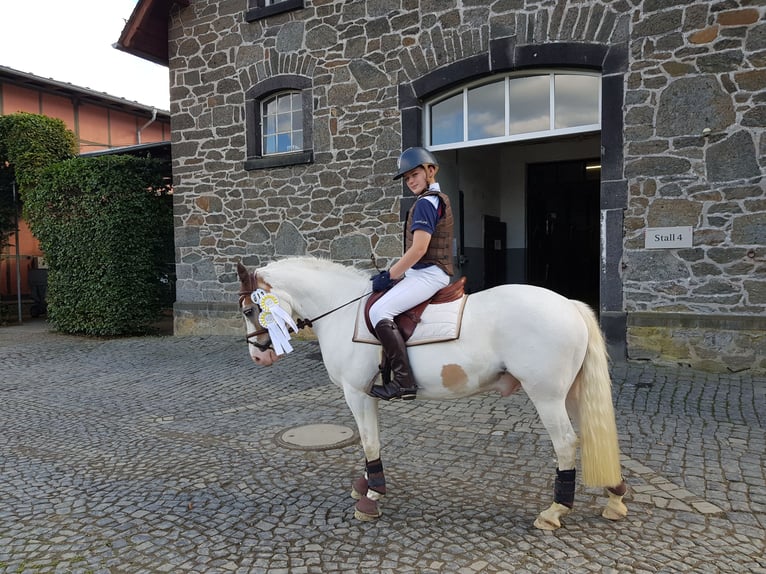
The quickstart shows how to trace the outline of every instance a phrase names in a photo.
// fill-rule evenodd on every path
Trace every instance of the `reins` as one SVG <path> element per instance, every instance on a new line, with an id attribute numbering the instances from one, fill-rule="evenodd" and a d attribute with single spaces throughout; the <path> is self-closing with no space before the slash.
<path id="1" fill-rule="evenodd" d="M 298 319 L 296 323 L 300 329 L 307 327 L 313 327 L 313 322 L 325 317 L 355 302 L 360 300 L 365 297 L 370 295 L 373 292 L 368 292 L 341 305 L 316 317 L 312 319 Z"/>
<path id="2" fill-rule="evenodd" d="M 368 292 L 311 319 L 297 318 L 296 323 L 298 330 L 308 327 L 313 327 L 313 322 L 323 318 L 341 309 L 370 295 L 373 292 Z M 268 343 L 263 344 L 253 340 L 254 338 L 268 333 L 268 329 L 260 328 L 255 331 L 246 335 L 245 338 L 248 343 L 256 346 L 259 350 L 264 351 L 271 347 L 271 339 Z M 250 299 L 252 294 L 258 288 L 257 277 L 255 272 L 250 275 L 250 291 L 239 291 L 239 304 L 241 308 L 244 301 Z M 298 332 L 290 327 L 290 332 Z M 256 307 L 260 308 L 257 304 Z"/>

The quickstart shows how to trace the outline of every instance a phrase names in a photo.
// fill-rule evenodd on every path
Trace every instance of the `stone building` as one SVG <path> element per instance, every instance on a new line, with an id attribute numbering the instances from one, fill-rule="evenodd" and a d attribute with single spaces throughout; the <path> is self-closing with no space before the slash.
<path id="1" fill-rule="evenodd" d="M 384 267 L 401 254 L 401 215 L 412 199 L 392 177 L 400 151 L 412 145 L 427 145 L 441 161 L 440 182 L 452 200 L 458 225 L 455 261 L 473 291 L 502 282 L 527 282 L 545 286 L 596 306 L 613 356 L 685 363 L 712 370 L 766 370 L 766 5 L 758 0 L 230 0 L 141 0 L 121 37 L 122 49 L 169 65 L 176 210 L 177 286 L 176 333 L 242 332 L 235 310 L 236 261 L 255 266 L 286 255 L 311 254 L 370 269 L 372 255 Z"/>

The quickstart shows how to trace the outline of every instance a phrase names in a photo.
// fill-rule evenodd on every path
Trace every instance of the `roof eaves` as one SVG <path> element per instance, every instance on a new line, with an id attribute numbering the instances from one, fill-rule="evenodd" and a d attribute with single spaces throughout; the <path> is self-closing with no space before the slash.
<path id="1" fill-rule="evenodd" d="M 170 10 L 175 3 L 184 8 L 190 5 L 190 0 L 139 0 L 121 33 L 119 40 L 113 46 L 114 48 L 163 66 L 167 67 L 169 63 L 168 52 L 168 19 Z"/>
<path id="2" fill-rule="evenodd" d="M 69 83 L 39 76 L 4 66 L 0 66 L 0 82 L 6 82 L 24 87 L 43 90 L 59 96 L 76 97 L 82 101 L 114 106 L 124 109 L 151 114 L 155 109 L 158 113 L 158 117 L 167 120 L 170 116 L 168 110 L 160 110 L 152 106 L 145 105 L 140 103 Z"/>

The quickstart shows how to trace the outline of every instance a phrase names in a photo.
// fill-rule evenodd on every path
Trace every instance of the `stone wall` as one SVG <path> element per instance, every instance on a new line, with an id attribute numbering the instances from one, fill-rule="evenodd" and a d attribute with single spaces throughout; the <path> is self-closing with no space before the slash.
<path id="1" fill-rule="evenodd" d="M 729 344 L 728 355 L 749 358 L 736 362 L 766 369 L 761 319 L 766 309 L 766 196 L 763 179 L 766 160 L 766 9 L 759 0 L 625 0 L 584 2 L 580 0 L 305 0 L 306 8 L 246 23 L 247 0 L 198 0 L 172 14 L 170 62 L 176 216 L 177 274 L 176 333 L 229 332 L 240 328 L 234 310 L 237 260 L 253 267 L 279 256 L 307 253 L 369 268 L 371 253 L 383 267 L 401 254 L 400 186 L 390 180 L 403 139 L 402 98 L 410 95 L 406 87 L 459 66 L 487 66 L 515 59 L 490 52 L 498 41 L 534 61 L 537 45 L 555 54 L 555 45 L 620 46 L 627 61 L 615 64 L 624 97 L 620 150 L 604 149 L 602 204 L 616 191 L 624 224 L 603 248 L 616 254 L 620 270 L 608 281 L 626 321 L 628 356 L 641 359 L 694 361 L 672 355 L 678 347 L 657 344 L 658 328 L 668 340 L 684 339 L 703 355 L 714 354 L 719 345 Z M 261 81 L 287 74 L 312 78 L 313 162 L 305 165 L 246 171 L 246 92 Z M 695 244 L 687 249 L 649 251 L 642 247 L 646 227 L 692 225 Z M 715 327 L 714 317 L 727 317 L 727 326 L 750 334 L 724 341 L 699 335 Z M 686 317 L 711 316 L 704 327 L 688 327 Z"/>
<path id="2" fill-rule="evenodd" d="M 626 78 L 625 117 L 625 175 L 629 182 L 629 199 L 625 214 L 623 276 L 626 310 L 628 314 L 628 355 L 633 358 L 683 362 L 711 369 L 766 368 L 766 193 L 764 189 L 766 154 L 766 31 L 763 2 L 672 2 L 644 2 L 632 25 L 630 70 Z M 685 249 L 644 249 L 645 228 L 687 226 L 693 229 L 693 246 Z"/>

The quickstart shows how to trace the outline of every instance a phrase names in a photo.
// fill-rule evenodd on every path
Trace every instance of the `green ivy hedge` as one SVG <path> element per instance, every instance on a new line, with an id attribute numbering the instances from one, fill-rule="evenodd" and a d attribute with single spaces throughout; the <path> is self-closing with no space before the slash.
<path id="1" fill-rule="evenodd" d="M 75 158 L 51 165 L 41 171 L 34 187 L 27 188 L 24 197 L 24 213 L 34 234 L 39 240 L 48 264 L 48 319 L 54 328 L 64 333 L 103 336 L 146 334 L 159 316 L 167 278 L 163 276 L 167 264 L 173 261 L 172 250 L 168 255 L 168 245 L 172 246 L 173 223 L 171 199 L 163 174 L 169 170 L 163 161 L 122 156 L 100 156 L 88 158 Z"/>
<path id="2" fill-rule="evenodd" d="M 25 189 L 34 186 L 42 168 L 53 163 L 74 157 L 77 151 L 77 139 L 74 133 L 68 129 L 62 120 L 37 114 L 19 112 L 4 116 L 0 115 L 0 248 L 4 245 L 10 235 L 14 230 L 18 203 L 13 200 L 12 186 L 16 184 L 18 197 L 23 197 Z"/>

